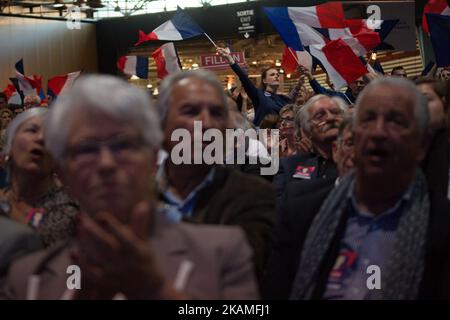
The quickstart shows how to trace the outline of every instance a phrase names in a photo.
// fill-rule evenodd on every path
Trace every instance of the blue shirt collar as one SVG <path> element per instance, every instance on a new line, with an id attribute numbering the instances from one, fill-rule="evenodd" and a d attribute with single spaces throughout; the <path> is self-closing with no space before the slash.
<path id="1" fill-rule="evenodd" d="M 351 205 L 354 212 L 359 215 L 364 217 L 377 218 L 388 216 L 400 211 L 400 209 L 404 203 L 408 203 L 411 199 L 414 186 L 414 182 L 409 185 L 407 189 L 402 195 L 400 199 L 396 202 L 394 206 L 388 209 L 382 213 L 376 216 L 369 212 L 364 212 L 360 211 L 357 202 L 355 195 L 355 191 L 356 179 L 353 179 L 347 194 L 347 198 Z"/>

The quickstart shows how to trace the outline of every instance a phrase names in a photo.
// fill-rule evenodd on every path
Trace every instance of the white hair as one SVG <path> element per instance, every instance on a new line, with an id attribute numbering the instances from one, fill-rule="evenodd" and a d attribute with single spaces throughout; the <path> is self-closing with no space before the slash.
<path id="1" fill-rule="evenodd" d="M 10 154 L 13 142 L 18 129 L 25 122 L 32 118 L 39 117 L 45 117 L 48 111 L 47 109 L 40 107 L 34 107 L 36 108 L 31 108 L 23 112 L 18 115 L 11 121 L 7 127 L 6 132 L 5 139 L 6 141 L 4 151 L 5 156 Z"/>
<path id="2" fill-rule="evenodd" d="M 162 140 L 162 132 L 160 126 L 159 119 L 155 111 L 149 96 L 144 90 L 137 88 L 118 78 L 110 75 L 87 75 L 77 80 L 74 84 L 72 88 L 56 99 L 56 100 L 50 111 L 45 124 L 45 129 L 44 136 L 46 145 L 52 155 L 57 161 L 61 161 L 64 155 L 69 132 L 76 114 L 83 112 L 88 114 L 95 112 L 100 112 L 120 121 L 125 122 L 139 131 L 147 145 L 154 150 L 158 150 Z"/>
<path id="3" fill-rule="evenodd" d="M 310 121 L 309 109 L 318 101 L 323 99 L 327 99 L 332 100 L 342 111 L 344 115 L 348 109 L 348 104 L 341 98 L 336 96 L 330 97 L 324 94 L 317 94 L 310 98 L 304 105 L 300 110 L 297 115 L 298 119 L 296 119 L 297 127 L 299 124 L 301 128 L 307 132 L 311 131 L 310 130 L 310 126 L 309 119 Z"/>
<path id="4" fill-rule="evenodd" d="M 411 80 L 400 77 L 382 77 L 374 80 L 369 83 L 365 88 L 358 96 L 356 100 L 355 107 L 355 114 L 354 121 L 356 121 L 358 117 L 358 113 L 359 106 L 367 94 L 375 88 L 382 86 L 391 87 L 397 87 L 405 90 L 409 92 L 410 96 L 414 99 L 414 115 L 419 129 L 422 133 L 426 131 L 428 127 L 429 123 L 429 114 L 427 98 L 417 89 L 415 84 Z"/>

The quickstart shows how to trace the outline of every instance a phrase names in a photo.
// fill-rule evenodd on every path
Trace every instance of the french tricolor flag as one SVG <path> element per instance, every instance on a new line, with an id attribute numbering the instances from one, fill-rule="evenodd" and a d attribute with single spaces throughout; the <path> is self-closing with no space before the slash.
<path id="1" fill-rule="evenodd" d="M 450 16 L 450 8 L 446 0 L 429 0 L 427 4 L 425 5 L 422 18 L 422 24 L 424 31 L 428 34 L 430 34 L 427 21 L 426 14 L 431 13 L 442 15 Z"/>
<path id="2" fill-rule="evenodd" d="M 163 45 L 153 52 L 152 55 L 156 63 L 157 70 L 157 74 L 158 78 L 162 79 L 169 74 L 174 73 L 181 70 L 179 59 L 175 48 L 174 44 L 170 42 Z"/>
<path id="3" fill-rule="evenodd" d="M 126 75 L 132 76 L 134 75 L 142 79 L 148 79 L 148 56 L 123 56 L 118 59 L 117 65 L 118 69 L 122 71 Z"/>
<path id="4" fill-rule="evenodd" d="M 385 36 L 390 32 L 397 21 L 376 21 L 377 32 L 369 27 L 367 21 L 361 19 L 355 20 L 347 20 L 344 15 L 342 4 L 338 2 L 331 2 L 309 7 L 264 7 L 264 11 L 282 38 L 286 45 L 296 51 L 302 51 L 306 49 L 314 58 L 318 59 L 329 75 L 338 90 L 368 72 L 367 68 L 358 57 L 372 50 L 382 43 Z"/>
<path id="5" fill-rule="evenodd" d="M 139 30 L 139 39 L 135 46 L 139 45 L 144 42 L 154 40 L 160 40 L 177 41 L 186 39 L 200 35 L 206 32 L 186 13 L 179 7 L 177 5 L 177 11 L 173 18 L 159 26 L 150 33 L 146 35 L 143 31 Z"/>
<path id="6" fill-rule="evenodd" d="M 82 71 L 76 71 L 78 72 L 73 72 L 65 75 L 61 75 L 53 77 L 48 80 L 48 88 L 47 93 L 54 98 L 58 96 L 71 87 L 76 79 L 78 78 L 81 72 Z"/>

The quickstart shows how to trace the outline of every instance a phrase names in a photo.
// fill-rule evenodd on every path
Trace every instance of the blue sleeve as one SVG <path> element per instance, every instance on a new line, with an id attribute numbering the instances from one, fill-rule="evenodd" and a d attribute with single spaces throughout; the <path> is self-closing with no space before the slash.
<path id="1" fill-rule="evenodd" d="M 327 89 L 320 85 L 318 81 L 315 79 L 314 79 L 309 82 L 312 88 L 316 94 L 324 94 L 331 97 L 336 96 L 340 97 L 341 98 L 347 103 L 352 103 L 349 99 L 344 93 L 337 91 Z"/>
<path id="2" fill-rule="evenodd" d="M 332 90 L 327 89 L 320 85 L 318 81 L 315 79 L 311 80 L 309 82 L 312 88 L 316 94 L 337 95 L 336 94 L 336 92 Z"/>
<path id="3" fill-rule="evenodd" d="M 240 67 L 237 63 L 235 63 L 230 65 L 232 69 L 239 78 L 241 82 L 244 89 L 251 100 L 252 100 L 255 111 L 259 107 L 259 103 L 258 90 L 253 83 L 248 77 L 248 76 Z"/>

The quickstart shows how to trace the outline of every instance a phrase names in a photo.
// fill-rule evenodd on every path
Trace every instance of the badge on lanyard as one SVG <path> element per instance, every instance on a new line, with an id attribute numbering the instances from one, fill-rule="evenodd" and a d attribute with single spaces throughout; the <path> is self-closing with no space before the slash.
<path id="1" fill-rule="evenodd" d="M 300 165 L 296 167 L 296 170 L 293 176 L 292 176 L 293 178 L 310 179 L 313 172 L 315 171 L 315 167 L 313 166 L 302 166 Z"/>
<path id="2" fill-rule="evenodd" d="M 37 229 L 38 228 L 41 226 L 45 213 L 45 209 L 43 208 L 31 208 L 28 213 L 27 216 L 28 225 L 32 226 L 32 227 Z"/>
<path id="3" fill-rule="evenodd" d="M 329 275 L 328 282 L 328 286 L 330 289 L 339 290 L 342 288 L 342 282 L 348 271 L 355 267 L 355 263 L 357 259 L 357 252 L 349 248 L 343 248 L 340 252 L 331 271 Z"/>

